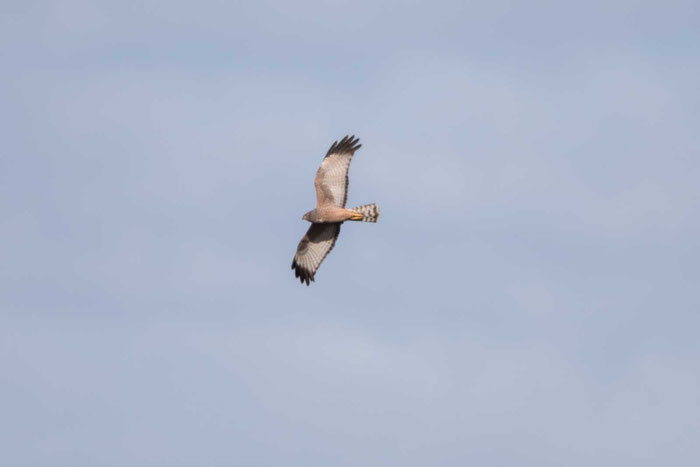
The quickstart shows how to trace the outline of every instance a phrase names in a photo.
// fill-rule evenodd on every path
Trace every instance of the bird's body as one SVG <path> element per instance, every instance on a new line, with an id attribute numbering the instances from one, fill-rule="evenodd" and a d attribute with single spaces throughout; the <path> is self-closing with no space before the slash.
<path id="1" fill-rule="evenodd" d="M 315 274 L 322 262 L 334 246 L 340 231 L 340 225 L 346 221 L 376 222 L 380 214 L 379 209 L 375 204 L 362 205 L 351 209 L 346 209 L 349 166 L 355 151 L 361 147 L 355 137 L 346 136 L 339 142 L 335 142 L 328 151 L 316 174 L 315 185 L 317 196 L 317 207 L 304 215 L 303 219 L 313 223 L 300 242 L 292 264 L 296 277 L 307 284 L 314 280 Z"/>
<path id="2" fill-rule="evenodd" d="M 322 206 L 306 213 L 303 219 L 313 223 L 326 223 L 343 222 L 349 220 L 362 220 L 362 215 L 350 210 L 330 205 L 326 206 Z"/>

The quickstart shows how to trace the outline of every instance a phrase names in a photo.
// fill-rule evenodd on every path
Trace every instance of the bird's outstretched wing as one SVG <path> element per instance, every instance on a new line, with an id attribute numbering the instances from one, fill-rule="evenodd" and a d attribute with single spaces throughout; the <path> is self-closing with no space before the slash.
<path id="1" fill-rule="evenodd" d="M 333 248 L 340 232 L 340 223 L 313 223 L 298 245 L 296 253 L 293 260 L 292 267 L 295 271 L 295 275 L 303 283 L 310 284 L 310 281 L 314 281 L 314 275 L 327 255 Z"/>
<path id="2" fill-rule="evenodd" d="M 328 151 L 317 172 L 315 179 L 315 186 L 317 194 L 317 208 L 326 205 L 333 205 L 344 208 L 347 201 L 348 179 L 348 174 L 350 163 L 355 151 L 360 148 L 359 139 L 354 136 L 346 136 L 339 142 L 335 141 Z"/>

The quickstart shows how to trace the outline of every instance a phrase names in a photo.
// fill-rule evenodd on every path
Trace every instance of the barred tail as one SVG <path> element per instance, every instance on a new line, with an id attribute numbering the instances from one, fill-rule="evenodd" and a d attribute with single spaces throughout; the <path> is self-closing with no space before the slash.
<path id="1" fill-rule="evenodd" d="M 372 204 L 362 205 L 348 210 L 350 211 L 358 213 L 362 215 L 362 219 L 356 219 L 364 222 L 369 222 L 376 223 L 380 215 L 380 211 L 378 206 L 373 203 Z"/>

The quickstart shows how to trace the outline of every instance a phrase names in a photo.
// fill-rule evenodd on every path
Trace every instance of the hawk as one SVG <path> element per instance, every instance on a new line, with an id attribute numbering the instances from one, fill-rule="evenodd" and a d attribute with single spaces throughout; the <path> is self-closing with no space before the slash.
<path id="1" fill-rule="evenodd" d="M 377 222 L 380 212 L 378 206 L 374 203 L 360 206 L 350 209 L 345 209 L 347 198 L 349 165 L 354 154 L 360 147 L 359 139 L 354 136 L 344 136 L 340 142 L 335 141 L 329 149 L 316 174 L 315 185 L 317 200 L 317 207 L 303 215 L 303 220 L 311 222 L 311 226 L 298 245 L 292 264 L 295 276 L 308 286 L 313 281 L 316 272 L 325 258 L 333 248 L 339 235 L 341 224 L 345 221 Z"/>

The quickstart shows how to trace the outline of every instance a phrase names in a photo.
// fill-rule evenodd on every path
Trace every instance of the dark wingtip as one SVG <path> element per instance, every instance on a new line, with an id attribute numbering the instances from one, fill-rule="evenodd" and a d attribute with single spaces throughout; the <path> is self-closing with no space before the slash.
<path id="1" fill-rule="evenodd" d="M 359 142 L 359 138 L 356 138 L 355 135 L 345 135 L 339 142 L 335 141 L 328 151 L 326 157 L 330 156 L 332 154 L 337 153 L 342 154 L 353 153 L 359 149 L 362 145 L 357 143 Z"/>
<path id="2" fill-rule="evenodd" d="M 292 263 L 292 267 L 291 267 L 294 271 L 295 277 L 299 279 L 302 284 L 306 283 L 307 287 L 310 283 L 310 281 L 314 281 L 314 275 L 308 271 L 302 268 L 296 261 L 295 258 Z"/>

